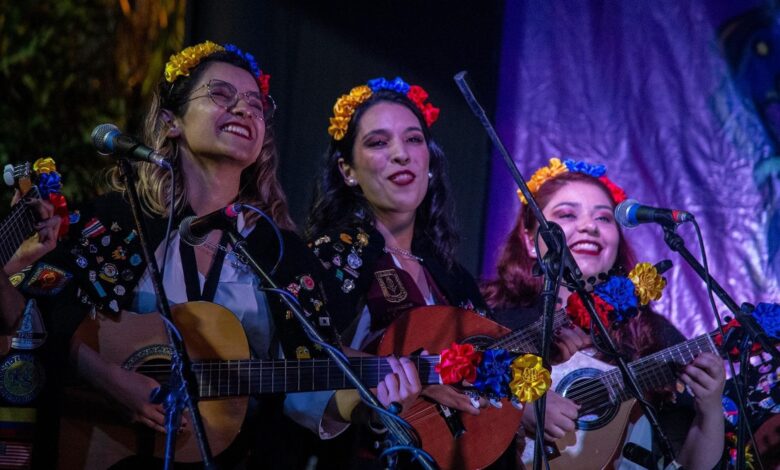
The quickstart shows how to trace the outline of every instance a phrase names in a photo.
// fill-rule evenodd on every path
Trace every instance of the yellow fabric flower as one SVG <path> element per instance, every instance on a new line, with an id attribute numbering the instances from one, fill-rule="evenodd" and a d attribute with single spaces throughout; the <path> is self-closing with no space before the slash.
<path id="1" fill-rule="evenodd" d="M 546 393 L 551 384 L 551 378 L 550 371 L 543 366 L 541 357 L 531 354 L 526 354 L 515 359 L 511 364 L 512 374 L 512 380 L 509 385 L 511 393 L 518 398 L 521 403 L 525 403 L 535 401 Z"/>
<path id="2" fill-rule="evenodd" d="M 643 262 L 637 264 L 630 272 L 628 277 L 635 286 L 635 293 L 639 301 L 640 305 L 646 305 L 652 300 L 657 300 L 661 298 L 663 290 L 668 282 L 660 275 L 654 265 L 647 262 Z"/>
<path id="3" fill-rule="evenodd" d="M 44 158 L 40 158 L 35 161 L 33 165 L 33 170 L 37 173 L 41 174 L 46 173 L 56 172 L 56 165 L 54 160 L 50 157 L 46 157 Z"/>
<path id="4" fill-rule="evenodd" d="M 224 47 L 210 41 L 205 42 L 186 48 L 177 54 L 172 54 L 165 67 L 165 78 L 167 82 L 172 83 L 180 76 L 189 76 L 191 69 L 198 65 L 203 58 L 215 52 L 224 50 Z"/>
<path id="5" fill-rule="evenodd" d="M 337 141 L 342 139 L 346 133 L 349 123 L 356 108 L 372 96 L 372 91 L 367 85 L 361 85 L 354 88 L 347 94 L 341 96 L 336 102 L 333 108 L 334 116 L 330 118 L 330 125 L 327 132 Z"/>
<path id="6" fill-rule="evenodd" d="M 557 158 L 551 158 L 548 165 L 539 169 L 535 172 L 527 183 L 528 188 L 533 195 L 535 195 L 544 183 L 549 180 L 569 171 L 567 167 Z M 527 200 L 518 188 L 517 194 L 523 204 L 527 204 Z"/>

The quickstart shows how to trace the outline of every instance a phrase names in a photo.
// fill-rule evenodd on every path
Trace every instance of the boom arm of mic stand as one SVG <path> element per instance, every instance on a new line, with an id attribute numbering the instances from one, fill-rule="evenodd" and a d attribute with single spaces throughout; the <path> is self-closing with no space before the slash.
<path id="1" fill-rule="evenodd" d="M 565 242 L 565 237 L 556 236 L 556 229 L 546 219 L 526 184 L 515 163 L 500 140 L 482 107 L 480 106 L 465 79 L 466 72 L 462 71 L 455 75 L 454 80 L 472 111 L 482 124 L 495 148 L 499 150 L 509 171 L 526 200 L 539 225 L 539 232 L 550 252 L 561 253 L 559 263 L 563 263 L 563 276 L 570 285 L 574 285 L 591 317 L 591 325 L 596 324 L 607 348 L 605 352 L 615 358 L 630 392 L 634 395 L 642 406 L 655 433 L 659 438 L 664 454 L 671 462 L 674 458 L 672 447 L 662 429 L 651 405 L 644 399 L 635 377 L 625 361 L 619 354 L 606 329 L 596 312 L 595 306 L 590 296 L 585 290 L 581 280 L 581 272 L 569 250 Z M 545 364 L 549 364 L 549 345 L 547 340 L 551 335 L 554 302 L 545 302 L 543 338 L 542 349 L 542 357 Z M 539 456 L 540 448 L 536 445 L 535 468 L 540 468 Z M 548 281 L 549 274 L 545 274 L 545 287 L 554 285 L 553 281 Z M 537 425 L 544 423 L 544 414 L 538 414 Z M 543 395 L 542 402 L 537 408 L 544 411 L 545 403 Z"/>
<path id="2" fill-rule="evenodd" d="M 171 347 L 171 380 L 174 385 L 168 392 L 174 395 L 165 400 L 166 406 L 167 423 L 171 428 L 167 430 L 165 458 L 165 468 L 172 468 L 174 457 L 177 429 L 172 429 L 177 423 L 171 422 L 182 414 L 180 409 L 168 409 L 168 406 L 184 406 L 189 409 L 194 432 L 203 462 L 203 467 L 207 469 L 217 469 L 216 465 L 211 454 L 197 402 L 197 396 L 196 379 L 192 370 L 191 362 L 181 341 L 176 335 L 171 334 L 169 325 L 166 329 Z M 118 162 L 120 172 L 130 195 L 129 199 L 143 254 L 149 268 L 153 285 L 161 315 L 172 323 L 172 317 L 171 312 L 156 260 L 147 242 L 148 238 L 140 207 L 140 200 L 137 193 L 132 165 L 127 159 L 122 158 Z"/>
<path id="3" fill-rule="evenodd" d="M 267 286 L 273 289 L 279 289 L 275 282 L 263 269 L 246 249 L 246 241 L 233 227 L 226 231 L 235 251 L 239 253 L 263 282 Z M 326 347 L 324 349 L 337 366 L 343 371 L 348 381 L 357 389 L 359 393 L 370 405 L 382 408 L 381 404 L 376 398 L 360 380 L 348 364 L 344 361 L 343 356 Z M 322 344 L 326 344 L 325 340 L 308 320 L 298 304 L 293 302 L 286 296 L 281 296 L 282 300 L 295 316 L 308 336 L 314 341 Z M 410 447 L 416 447 L 413 436 L 395 420 L 380 414 L 380 418 L 389 432 L 400 445 Z M 424 458 L 419 458 L 418 462 L 424 469 L 431 470 L 437 468 Z"/>

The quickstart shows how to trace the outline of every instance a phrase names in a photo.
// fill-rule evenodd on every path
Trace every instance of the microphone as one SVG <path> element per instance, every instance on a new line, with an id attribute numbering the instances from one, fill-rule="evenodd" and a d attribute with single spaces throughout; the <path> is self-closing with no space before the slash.
<path id="1" fill-rule="evenodd" d="M 170 170 L 170 165 L 163 155 L 146 146 L 132 137 L 122 133 L 117 126 L 110 124 L 101 124 L 94 128 L 91 135 L 93 144 L 101 155 L 118 154 L 131 160 L 148 162 Z"/>
<path id="2" fill-rule="evenodd" d="M 243 206 L 239 203 L 235 203 L 201 217 L 189 216 L 183 219 L 179 228 L 179 234 L 182 241 L 192 246 L 198 246 L 204 244 L 209 233 L 214 230 L 228 227 L 235 221 Z"/>
<path id="3" fill-rule="evenodd" d="M 666 227 L 674 227 L 682 223 L 694 220 L 693 214 L 683 211 L 658 208 L 642 205 L 633 199 L 629 199 L 622 202 L 616 207 L 614 212 L 617 222 L 624 227 L 629 228 L 633 228 L 644 223 L 657 223 Z"/>

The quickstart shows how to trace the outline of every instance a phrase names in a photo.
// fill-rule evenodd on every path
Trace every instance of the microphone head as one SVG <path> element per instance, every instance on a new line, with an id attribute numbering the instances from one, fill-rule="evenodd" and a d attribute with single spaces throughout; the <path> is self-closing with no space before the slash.
<path id="1" fill-rule="evenodd" d="M 203 245 L 206 241 L 208 234 L 206 234 L 200 237 L 196 236 L 192 233 L 191 227 L 192 223 L 198 218 L 195 216 L 188 216 L 183 219 L 179 227 L 179 233 L 181 240 L 191 246 L 198 246 Z"/>
<path id="2" fill-rule="evenodd" d="M 91 136 L 92 142 L 94 146 L 100 154 L 107 155 L 114 152 L 113 137 L 120 133 L 119 128 L 113 124 L 107 123 L 99 125 L 93 129 Z"/>
<path id="3" fill-rule="evenodd" d="M 635 199 L 627 199 L 617 205 L 614 211 L 615 218 L 619 225 L 628 228 L 633 228 L 639 225 L 639 224 L 634 215 L 635 210 L 640 205 Z"/>

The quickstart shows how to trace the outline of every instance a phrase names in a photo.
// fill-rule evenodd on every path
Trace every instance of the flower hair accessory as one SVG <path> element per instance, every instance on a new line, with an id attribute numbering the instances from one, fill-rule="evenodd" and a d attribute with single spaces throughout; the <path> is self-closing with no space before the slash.
<path id="1" fill-rule="evenodd" d="M 346 133 L 352 117 L 357 107 L 366 101 L 376 92 L 383 90 L 389 90 L 407 96 L 421 112 L 428 128 L 438 119 L 440 110 L 429 103 L 424 102 L 428 99 L 428 93 L 420 86 L 408 84 L 398 76 L 392 81 L 382 78 L 376 78 L 368 81 L 366 85 L 362 85 L 355 87 L 347 94 L 341 96 L 336 102 L 333 108 L 334 115 L 330 119 L 330 125 L 327 132 L 337 141 L 341 140 Z"/>
<path id="2" fill-rule="evenodd" d="M 646 262 L 636 264 L 628 276 L 614 275 L 609 276 L 606 281 L 596 286 L 593 291 L 592 296 L 596 310 L 602 322 L 615 328 L 625 323 L 631 318 L 638 314 L 638 308 L 646 305 L 652 300 L 657 300 L 661 298 L 662 292 L 666 285 L 666 279 L 662 277 L 655 266 Z M 566 310 L 573 323 L 587 331 L 591 328 L 591 319 L 579 294 L 575 292 L 568 298 Z"/>
<path id="3" fill-rule="evenodd" d="M 626 194 L 623 189 L 612 182 L 606 175 L 606 167 L 601 164 L 592 164 L 585 162 L 567 159 L 562 162 L 559 158 L 551 158 L 548 165 L 539 169 L 535 172 L 527 183 L 528 188 L 533 195 L 536 195 L 540 188 L 548 181 L 564 173 L 573 172 L 585 174 L 597 179 L 606 186 L 609 191 L 615 206 L 627 198 Z M 517 194 L 523 204 L 527 204 L 527 201 L 521 191 L 517 189 Z"/>
<path id="4" fill-rule="evenodd" d="M 204 58 L 216 52 L 224 51 L 235 55 L 244 60 L 249 64 L 251 72 L 257 81 L 260 90 L 263 96 L 267 96 L 269 92 L 270 75 L 262 72 L 257 63 L 253 55 L 244 52 L 239 48 L 232 44 L 227 44 L 223 46 L 210 41 L 205 42 L 192 46 L 186 48 L 176 54 L 171 55 L 170 60 L 166 63 L 164 75 L 167 82 L 173 83 L 181 76 L 189 76 L 192 69 L 196 67 Z"/>

